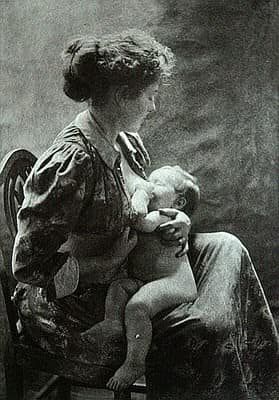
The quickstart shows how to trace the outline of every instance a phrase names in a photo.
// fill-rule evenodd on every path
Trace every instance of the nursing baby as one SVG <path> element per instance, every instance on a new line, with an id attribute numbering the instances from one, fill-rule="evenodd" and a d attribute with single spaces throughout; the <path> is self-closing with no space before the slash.
<path id="1" fill-rule="evenodd" d="M 195 178 L 178 166 L 166 166 L 152 172 L 148 179 L 144 179 L 132 170 L 122 153 L 121 169 L 126 188 L 131 198 L 131 203 L 136 216 L 132 227 L 138 231 L 138 244 L 129 256 L 129 277 L 112 282 L 109 288 L 106 300 L 105 313 L 105 320 L 98 325 L 106 325 L 114 329 L 123 330 L 124 323 L 127 342 L 127 351 L 124 363 L 107 383 L 108 388 L 116 391 L 126 389 L 145 373 L 145 362 L 152 338 L 152 318 L 159 312 L 183 303 L 193 302 L 197 296 L 197 289 L 187 254 L 178 258 L 177 247 L 168 247 L 162 244 L 155 230 L 165 228 L 172 219 L 168 216 L 173 212 L 182 212 L 190 216 L 196 208 L 199 200 L 199 190 Z"/>

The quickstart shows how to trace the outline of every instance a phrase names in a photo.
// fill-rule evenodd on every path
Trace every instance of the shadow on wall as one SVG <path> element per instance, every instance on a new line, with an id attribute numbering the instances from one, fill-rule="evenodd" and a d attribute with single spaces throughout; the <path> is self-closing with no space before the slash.
<path id="1" fill-rule="evenodd" d="M 33 0 L 2 2 L 2 27 L 5 39 L 2 45 L 3 92 L 1 107 L 2 112 L 0 137 L 1 143 L 1 157 L 10 149 L 21 146 L 29 149 L 38 155 L 51 143 L 54 137 L 84 106 L 75 104 L 63 96 L 59 54 L 68 38 L 81 34 L 109 32 L 126 28 L 139 28 L 154 33 L 157 38 L 172 48 L 177 56 L 177 71 L 171 83 L 162 90 L 159 113 L 143 127 L 142 133 L 153 160 L 153 168 L 165 164 L 181 164 L 198 176 L 202 192 L 202 201 L 195 219 L 194 229 L 202 231 L 223 229 L 239 235 L 248 247 L 259 271 L 272 304 L 276 307 L 276 291 L 275 282 L 279 272 L 275 270 L 276 222 L 278 193 L 275 187 L 275 160 L 277 117 L 274 99 L 275 94 L 274 83 L 275 57 L 273 49 L 277 14 L 276 1 L 254 0 L 247 1 L 233 0 L 222 1 L 198 0 L 176 1 L 172 0 L 114 1 L 112 8 L 110 0 L 86 1 L 68 0 L 41 2 Z"/>

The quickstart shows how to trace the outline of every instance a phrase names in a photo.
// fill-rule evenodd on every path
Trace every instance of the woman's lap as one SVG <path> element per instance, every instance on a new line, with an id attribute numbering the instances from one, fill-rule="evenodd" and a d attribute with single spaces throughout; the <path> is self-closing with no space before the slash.
<path id="1" fill-rule="evenodd" d="M 155 324 L 155 335 L 157 346 L 149 359 L 147 376 L 152 400 L 169 398 L 182 400 L 203 399 L 248 399 L 248 396 L 258 395 L 262 398 L 275 399 L 279 388 L 276 376 L 278 372 L 278 335 L 267 303 L 248 253 L 239 240 L 232 235 L 225 233 L 191 235 L 189 256 L 197 283 L 199 297 L 193 305 L 181 305 L 160 318 Z M 173 397 L 166 397 L 165 393 L 171 393 Z M 260 342 L 261 346 L 256 345 Z"/>
<path id="2" fill-rule="evenodd" d="M 22 319 L 25 324 L 41 324 L 42 330 L 46 329 L 47 332 L 55 332 L 55 325 L 64 325 L 63 330 L 67 335 L 67 330 L 81 332 L 88 329 L 97 322 L 103 319 L 104 311 L 104 305 L 108 286 L 104 285 L 95 285 L 91 288 L 82 292 L 77 291 L 75 294 L 53 302 L 49 302 L 43 290 L 39 288 L 24 284 L 19 284 L 16 296 Z M 215 233 L 217 234 L 203 234 L 191 235 L 190 241 L 191 241 L 189 256 L 197 282 L 202 281 L 205 275 L 208 280 L 209 271 L 205 269 L 207 253 L 217 248 L 223 238 L 223 234 Z M 50 322 L 48 327 L 47 321 Z"/>
<path id="3" fill-rule="evenodd" d="M 154 339 L 147 365 L 147 377 L 152 393 L 151 399 L 156 399 L 154 394 L 166 389 L 173 391 L 173 399 L 183 399 L 175 396 L 174 391 L 194 392 L 198 387 L 201 391 L 216 393 L 207 399 L 217 399 L 217 392 L 222 393 L 224 385 L 228 387 L 237 385 L 244 397 L 250 383 L 260 379 L 262 372 L 257 363 L 259 356 L 262 361 L 270 360 L 269 366 L 276 362 L 274 356 L 278 348 L 278 340 L 271 315 L 247 251 L 238 239 L 227 233 L 192 234 L 189 240 L 189 256 L 197 284 L 199 298 L 191 305 L 183 304 L 154 318 Z M 45 299 L 35 297 L 31 290 L 19 304 L 23 321 L 32 335 L 40 331 L 43 342 L 38 344 L 52 351 L 57 352 L 58 336 L 63 339 L 70 337 L 71 346 L 63 346 L 63 355 L 72 359 L 74 353 L 83 358 L 95 361 L 96 354 L 105 362 L 105 353 L 100 355 L 96 348 L 96 342 L 93 337 L 85 343 L 80 339 L 80 332 L 85 330 L 102 318 L 106 291 L 104 287 L 100 293 L 88 292 L 82 302 L 77 295 L 66 298 L 57 305 L 49 305 Z M 107 362 L 117 365 L 121 360 L 125 351 L 125 346 L 109 356 Z M 123 347 L 123 342 L 112 336 L 111 340 L 107 338 L 107 344 L 97 343 L 100 348 L 108 349 L 112 343 Z M 254 337 L 264 338 L 265 344 L 259 354 Z M 56 326 L 46 324 L 47 320 L 55 321 Z M 167 384 L 162 390 L 162 381 Z"/>

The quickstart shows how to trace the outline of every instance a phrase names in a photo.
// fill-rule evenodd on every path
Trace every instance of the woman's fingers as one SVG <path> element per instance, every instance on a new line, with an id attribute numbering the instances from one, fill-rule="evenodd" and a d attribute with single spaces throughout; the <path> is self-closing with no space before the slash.
<path id="1" fill-rule="evenodd" d="M 138 134 L 130 132 L 121 132 L 121 137 L 129 150 L 130 153 L 139 158 L 139 163 L 143 165 L 149 165 L 150 161 L 149 155 L 148 154 Z"/>
<path id="2" fill-rule="evenodd" d="M 181 245 L 180 240 L 183 236 L 182 231 L 178 229 L 178 230 L 171 231 L 173 230 L 167 231 L 161 231 L 159 232 L 162 242 L 170 242 L 170 245 L 174 245 L 179 246 Z"/>
<path id="3" fill-rule="evenodd" d="M 189 226 L 189 229 L 191 225 L 190 220 L 188 223 L 184 221 L 174 220 L 161 224 L 158 228 L 158 231 L 171 230 L 171 229 L 174 230 L 184 228 L 186 227 L 187 229 Z"/>
<path id="4" fill-rule="evenodd" d="M 180 257 L 184 256 L 187 252 L 188 250 L 188 243 L 186 239 L 186 238 L 183 237 L 179 239 L 179 243 L 181 247 L 181 248 L 176 254 L 175 253 L 176 257 Z"/>
<path id="5" fill-rule="evenodd" d="M 138 133 L 134 132 L 126 132 L 126 136 L 127 134 L 128 138 L 132 138 L 132 140 L 135 140 L 136 149 L 139 153 L 144 163 L 145 164 L 149 166 L 151 163 L 149 155 L 145 147 L 141 138 Z"/>
<path id="6" fill-rule="evenodd" d="M 159 232 L 160 231 L 169 231 L 167 230 L 174 232 L 175 232 L 176 227 L 174 227 L 172 223 L 168 221 L 168 222 L 162 224 L 157 228 Z"/>
<path id="7" fill-rule="evenodd" d="M 161 238 L 161 243 L 166 246 L 169 247 L 178 247 L 180 248 L 178 252 L 176 253 L 176 257 L 181 257 L 185 255 L 187 253 L 188 249 L 188 234 L 187 237 L 183 236 L 182 230 L 180 229 L 176 229 L 173 233 L 169 230 L 164 230 L 160 232 Z"/>
<path id="8" fill-rule="evenodd" d="M 131 153 L 130 155 L 133 161 L 133 162 L 140 171 L 144 174 L 145 174 L 144 169 L 144 168 L 141 163 L 137 160 L 136 155 L 136 153 Z"/>
<path id="9" fill-rule="evenodd" d="M 160 215 L 163 215 L 168 217 L 172 219 L 175 219 L 177 217 L 178 213 L 178 211 L 176 209 L 172 208 L 165 208 L 157 210 L 159 211 Z"/>
<path id="10" fill-rule="evenodd" d="M 172 241 L 181 239 L 183 236 L 181 229 L 176 229 L 172 228 L 174 229 L 164 230 L 166 231 L 161 231 L 163 234 L 164 239 L 167 240 L 167 238 Z"/>
<path id="11" fill-rule="evenodd" d="M 188 250 L 188 243 L 186 238 L 181 238 L 181 237 L 178 239 L 172 240 L 161 238 L 161 240 L 160 240 L 163 245 L 167 247 L 178 247 L 179 249 L 177 253 L 176 254 L 175 253 L 176 257 L 180 257 L 186 254 Z"/>
<path id="12" fill-rule="evenodd" d="M 158 227 L 158 231 L 167 231 L 171 229 L 179 230 L 180 228 L 181 232 L 181 236 L 187 236 L 190 230 L 191 226 L 191 221 L 190 219 L 185 213 L 174 210 L 175 211 L 170 213 L 168 209 L 163 209 L 160 213 L 167 216 L 172 218 L 172 220 L 168 221 L 167 222 L 162 224 Z"/>
<path id="13" fill-rule="evenodd" d="M 167 246 L 173 246 L 180 247 L 179 251 L 176 253 L 176 257 L 180 257 L 186 254 L 188 247 L 188 236 L 191 226 L 191 221 L 189 217 L 184 213 L 178 210 L 170 208 L 165 208 L 163 209 L 159 209 L 160 214 L 169 217 L 170 219 L 169 221 L 160 225 L 157 229 L 160 233 L 161 238 L 161 242 Z"/>
<path id="14" fill-rule="evenodd" d="M 146 178 L 145 172 L 144 169 L 144 161 L 141 156 L 139 151 L 137 149 L 137 145 L 135 148 L 134 143 L 136 141 L 131 142 L 125 132 L 120 132 L 117 138 L 117 142 L 120 147 L 121 150 L 128 163 L 134 171 L 144 178 Z M 137 159 L 138 154 L 140 159 L 142 160 Z"/>
<path id="15" fill-rule="evenodd" d="M 182 233 L 180 229 L 171 229 L 169 233 L 173 241 L 174 240 L 179 240 L 183 237 Z"/>

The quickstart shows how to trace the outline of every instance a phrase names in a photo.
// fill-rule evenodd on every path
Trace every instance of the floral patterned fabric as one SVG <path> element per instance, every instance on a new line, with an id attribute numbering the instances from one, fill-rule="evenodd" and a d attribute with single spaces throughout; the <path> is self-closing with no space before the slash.
<path id="1" fill-rule="evenodd" d="M 25 198 L 18 215 L 18 233 L 15 241 L 13 263 L 16 276 L 20 281 L 50 290 L 53 283 L 53 279 L 63 265 L 62 272 L 58 277 L 66 286 L 65 294 L 71 294 L 71 289 L 76 287 L 78 282 L 70 283 L 72 279 L 73 265 L 72 254 L 79 258 L 101 256 L 106 253 L 128 224 L 131 216 L 131 210 L 128 197 L 123 186 L 119 165 L 119 154 L 98 131 L 89 112 L 86 111 L 78 115 L 75 121 L 66 128 L 59 134 L 54 143 L 41 157 L 35 165 L 25 185 L 24 192 Z M 106 277 L 95 278 L 98 283 L 104 283 L 112 278 L 109 273 L 114 274 L 113 265 Z M 56 278 L 54 283 L 60 284 Z M 94 145 L 89 141 L 94 139 Z"/>

